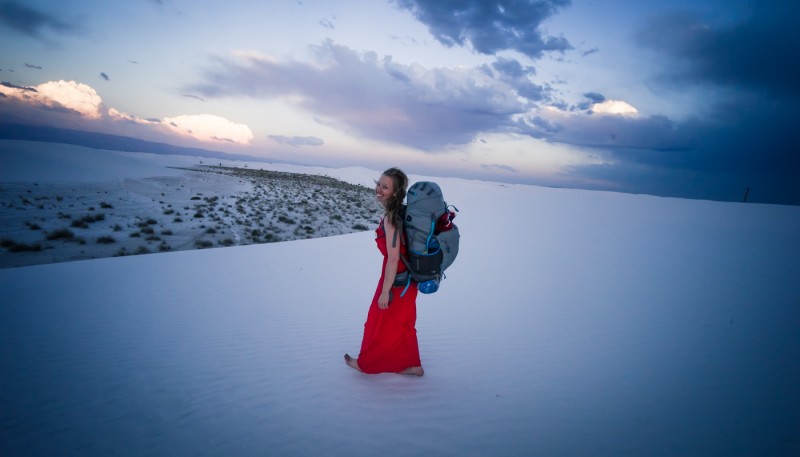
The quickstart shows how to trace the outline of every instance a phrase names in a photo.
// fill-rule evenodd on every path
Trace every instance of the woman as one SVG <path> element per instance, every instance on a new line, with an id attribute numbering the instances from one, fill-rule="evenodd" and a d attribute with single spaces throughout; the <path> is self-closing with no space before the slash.
<path id="1" fill-rule="evenodd" d="M 401 242 L 402 233 L 395 234 L 395 230 L 402 230 L 401 212 L 408 185 L 408 179 L 404 172 L 396 168 L 390 168 L 384 172 L 376 184 L 376 200 L 383 205 L 385 213 L 376 231 L 376 241 L 379 249 L 384 256 L 381 276 L 368 313 L 359 358 L 353 358 L 346 353 L 344 357 L 347 364 L 358 371 L 370 374 L 389 372 L 422 376 L 424 372 L 421 365 L 415 326 L 416 318 L 416 299 L 418 291 L 416 287 L 408 287 L 401 298 L 405 285 L 393 287 L 395 275 L 407 269 L 400 259 L 400 254 L 405 254 L 405 244 Z"/>

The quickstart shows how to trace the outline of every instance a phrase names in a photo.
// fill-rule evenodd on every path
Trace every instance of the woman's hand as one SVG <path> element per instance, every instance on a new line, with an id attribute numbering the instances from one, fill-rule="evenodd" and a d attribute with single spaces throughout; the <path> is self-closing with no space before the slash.
<path id="1" fill-rule="evenodd" d="M 378 302 L 378 307 L 383 310 L 388 309 L 390 301 L 391 301 L 391 290 L 387 290 L 389 291 L 382 291 L 379 297 Z"/>

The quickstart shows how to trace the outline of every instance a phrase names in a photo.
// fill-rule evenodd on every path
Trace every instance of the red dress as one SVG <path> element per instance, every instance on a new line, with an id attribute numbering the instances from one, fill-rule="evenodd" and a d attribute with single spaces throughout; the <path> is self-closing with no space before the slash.
<path id="1" fill-rule="evenodd" d="M 381 310 L 378 306 L 378 301 L 382 288 L 386 267 L 387 257 L 386 235 L 382 220 L 376 231 L 376 243 L 383 256 L 382 273 L 367 316 L 360 353 L 357 361 L 359 366 L 364 373 L 400 372 L 408 368 L 421 366 L 415 325 L 416 319 L 416 299 L 418 291 L 414 284 L 407 288 L 404 297 L 400 296 L 405 286 L 393 287 L 391 300 L 387 309 Z M 406 266 L 398 259 L 398 272 L 406 271 Z M 400 243 L 401 254 L 405 254 L 405 244 Z"/>

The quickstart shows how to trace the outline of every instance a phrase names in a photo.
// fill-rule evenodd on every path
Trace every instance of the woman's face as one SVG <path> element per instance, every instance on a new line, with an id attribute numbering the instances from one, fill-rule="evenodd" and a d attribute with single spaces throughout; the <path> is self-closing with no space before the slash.
<path id="1" fill-rule="evenodd" d="M 394 186 L 393 180 L 389 177 L 383 174 L 378 181 L 375 189 L 377 201 L 383 205 L 386 206 L 387 203 L 391 198 L 395 191 Z"/>

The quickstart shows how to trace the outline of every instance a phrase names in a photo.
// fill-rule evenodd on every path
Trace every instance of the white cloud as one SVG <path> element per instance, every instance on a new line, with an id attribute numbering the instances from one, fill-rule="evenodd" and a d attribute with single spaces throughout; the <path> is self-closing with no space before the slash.
<path id="1" fill-rule="evenodd" d="M 594 113 L 605 115 L 619 115 L 629 117 L 634 117 L 638 116 L 638 110 L 634 107 L 626 102 L 617 100 L 606 100 L 602 102 L 594 104 L 591 109 Z"/>
<path id="2" fill-rule="evenodd" d="M 31 88 L 11 87 L 4 85 L 0 87 L 0 92 L 9 97 L 25 101 L 32 105 L 50 108 L 66 108 L 88 118 L 97 119 L 101 118 L 101 111 L 102 99 L 93 88 L 87 85 L 70 81 L 59 80 L 47 82 Z"/>
<path id="3" fill-rule="evenodd" d="M 125 113 L 121 112 L 114 108 L 108 108 L 108 114 L 111 119 L 117 121 L 126 121 L 141 124 L 146 124 L 151 125 L 158 123 L 144 119 Z"/>
<path id="4" fill-rule="evenodd" d="M 181 115 L 161 120 L 163 121 L 145 119 L 122 112 L 114 108 L 105 108 L 101 98 L 93 88 L 85 84 L 61 80 L 47 82 L 34 87 L 23 87 L 6 83 L 0 84 L 0 93 L 7 98 L 20 101 L 24 105 L 36 110 L 59 111 L 80 115 L 71 117 L 78 119 L 87 119 L 93 122 L 125 122 L 147 126 L 154 131 L 160 130 L 162 126 L 173 133 L 177 133 L 182 136 L 208 142 L 226 142 L 249 145 L 253 138 L 253 133 L 247 125 L 234 123 L 224 118 L 210 114 L 192 115 Z"/>
<path id="5" fill-rule="evenodd" d="M 214 141 L 231 142 L 241 144 L 249 144 L 253 138 L 253 133 L 247 125 L 234 123 L 224 118 L 218 116 L 207 114 L 201 114 L 199 115 L 182 115 L 163 119 L 161 122 L 173 131 L 182 135 L 191 137 L 203 141 Z"/>

